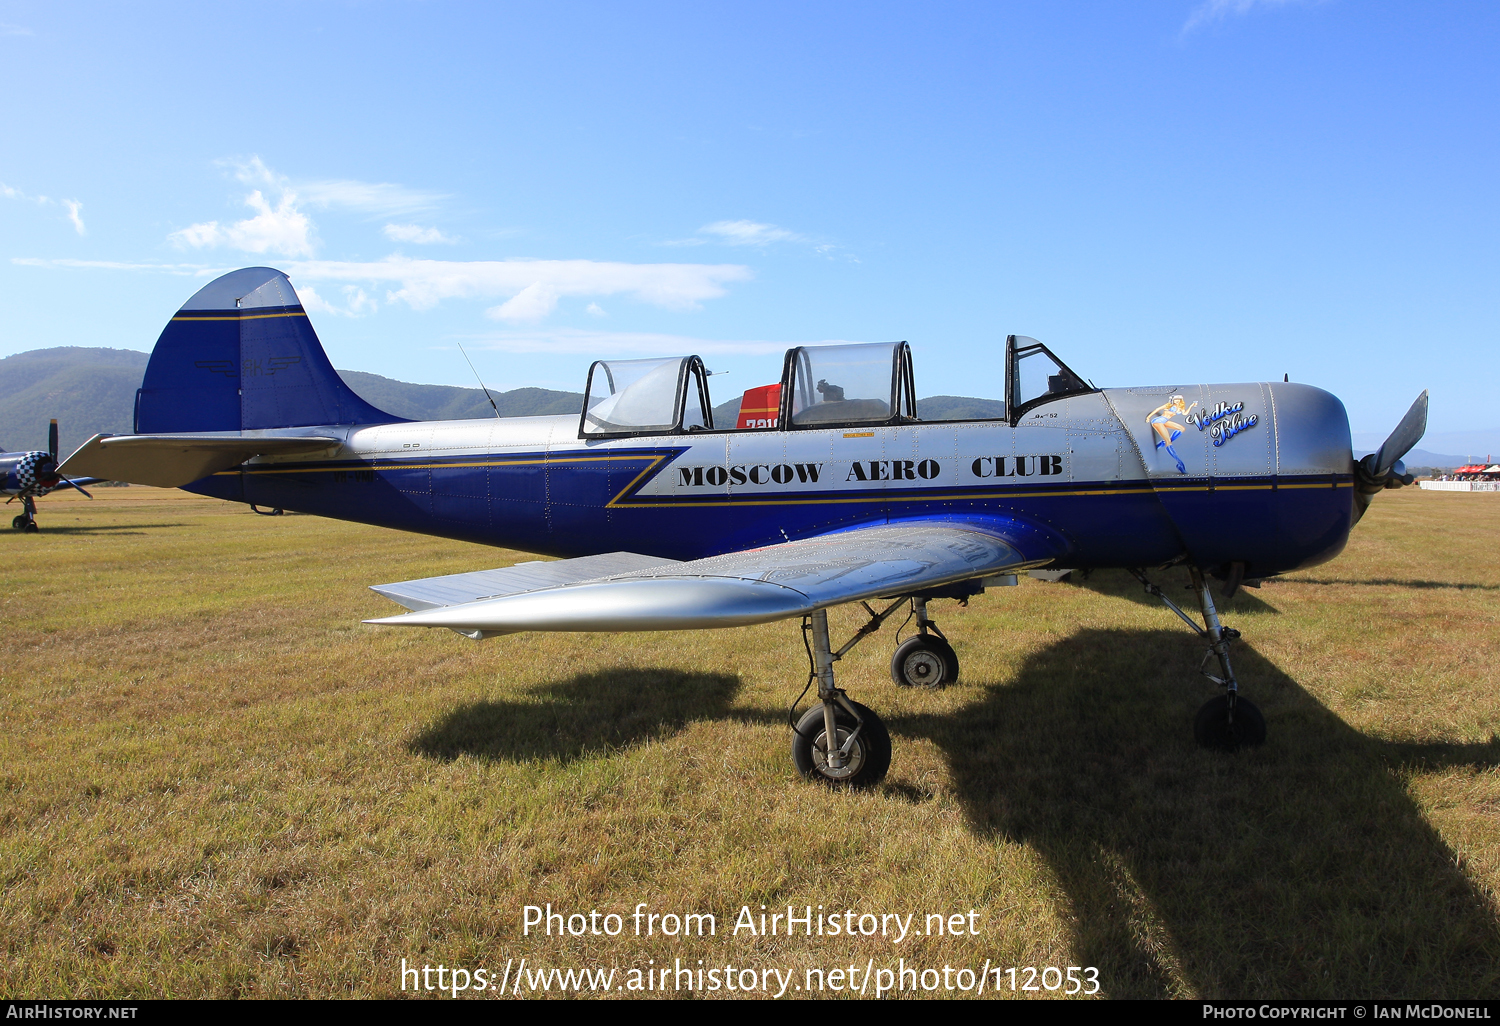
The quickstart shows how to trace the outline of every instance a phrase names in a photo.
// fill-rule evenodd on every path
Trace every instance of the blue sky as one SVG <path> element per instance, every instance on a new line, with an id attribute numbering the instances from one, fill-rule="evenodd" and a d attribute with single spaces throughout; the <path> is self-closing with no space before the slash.
<path id="1" fill-rule="evenodd" d="M 63 344 L 149 350 L 169 315 L 214 272 L 265 263 L 291 274 L 336 365 L 412 381 L 471 384 L 461 341 L 490 386 L 580 389 L 590 358 L 702 353 L 713 370 L 717 399 L 775 379 L 790 344 L 907 338 L 914 346 L 919 394 L 998 395 L 1005 334 L 1035 335 L 1098 385 L 1278 379 L 1285 373 L 1339 394 L 1358 436 L 1380 441 L 1422 387 L 1433 390 L 1428 450 L 1500 452 L 1496 271 L 1500 6 L 1484 3 L 1233 0 L 1025 4 L 385 3 L 49 4 L 0 1 L 0 355 Z"/>

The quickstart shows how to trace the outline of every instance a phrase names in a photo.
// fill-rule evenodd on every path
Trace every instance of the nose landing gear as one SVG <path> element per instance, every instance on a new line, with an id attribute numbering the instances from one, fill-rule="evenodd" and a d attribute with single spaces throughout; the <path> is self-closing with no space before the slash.
<path id="1" fill-rule="evenodd" d="M 1225 694 L 1210 700 L 1199 709 L 1194 720 L 1194 738 L 1203 747 L 1233 752 L 1242 746 L 1258 746 L 1266 740 L 1266 724 L 1260 710 L 1247 699 L 1239 695 L 1238 684 L 1230 664 L 1229 645 L 1241 636 L 1239 631 L 1221 625 L 1210 591 L 1201 571 L 1196 567 L 1189 567 L 1192 587 L 1197 596 L 1206 628 L 1201 628 L 1156 585 L 1152 584 L 1139 569 L 1131 571 L 1149 593 L 1158 598 L 1209 644 L 1199 670 L 1210 680 L 1225 688 Z M 1212 658 L 1217 658 L 1220 672 L 1217 676 L 1204 669 Z"/>

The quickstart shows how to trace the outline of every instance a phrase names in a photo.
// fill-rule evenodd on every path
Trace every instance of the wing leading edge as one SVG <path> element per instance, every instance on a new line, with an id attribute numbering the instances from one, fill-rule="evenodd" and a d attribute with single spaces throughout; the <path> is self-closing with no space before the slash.
<path id="1" fill-rule="evenodd" d="M 807 539 L 686 562 L 657 561 L 657 565 L 511 593 L 420 608 L 416 612 L 364 621 L 371 624 L 450 628 L 475 637 L 530 631 L 643 631 L 735 627 L 800 616 L 833 605 L 924 590 L 978 577 L 1011 572 L 1049 563 L 1067 548 L 1061 539 L 1030 524 L 1007 518 L 986 518 L 981 522 L 927 520 L 857 528 Z M 473 587 L 490 588 L 503 569 L 375 588 L 409 608 L 417 601 L 463 597 L 462 578 L 471 578 Z M 518 566 L 572 576 L 567 566 L 608 556 Z M 610 556 L 652 559 L 626 552 Z M 449 582 L 438 590 L 424 585 Z"/>

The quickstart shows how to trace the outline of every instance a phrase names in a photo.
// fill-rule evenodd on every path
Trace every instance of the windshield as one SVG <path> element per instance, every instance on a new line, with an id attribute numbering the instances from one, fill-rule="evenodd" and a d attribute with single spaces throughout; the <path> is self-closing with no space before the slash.
<path id="1" fill-rule="evenodd" d="M 1012 409 L 1018 412 L 1027 405 L 1068 394 L 1092 391 L 1091 387 L 1054 356 L 1037 340 L 1023 336 L 1010 336 L 1009 343 L 1012 355 L 1011 365 L 1010 400 Z"/>

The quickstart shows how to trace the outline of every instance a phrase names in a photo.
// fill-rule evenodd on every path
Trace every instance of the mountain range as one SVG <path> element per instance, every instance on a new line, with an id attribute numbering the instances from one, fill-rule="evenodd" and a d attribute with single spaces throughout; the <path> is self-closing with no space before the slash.
<path id="1" fill-rule="evenodd" d="M 144 352 L 105 348 L 59 347 L 16 354 L 0 360 L 0 451 L 46 449 L 49 419 L 59 420 L 60 450 L 66 455 L 97 433 L 129 433 L 133 427 L 134 397 L 150 356 Z M 486 418 L 495 415 L 482 389 L 409 383 L 362 371 L 339 370 L 345 382 L 367 402 L 395 416 L 415 420 L 446 420 Z M 527 387 L 491 394 L 501 417 L 579 414 L 583 393 Z M 1000 400 L 950 396 L 935 396 L 918 400 L 918 415 L 926 421 L 1000 417 L 1004 409 Z M 1470 462 L 1467 458 L 1414 449 L 1404 460 L 1410 469 L 1447 469 Z M 714 408 L 714 421 L 720 425 L 732 424 L 740 408 L 738 396 Z"/>

